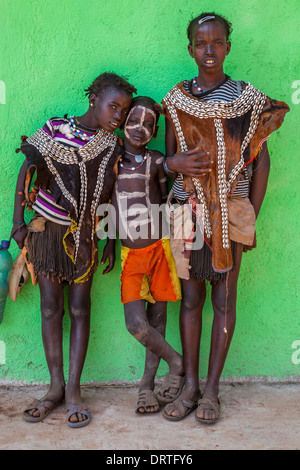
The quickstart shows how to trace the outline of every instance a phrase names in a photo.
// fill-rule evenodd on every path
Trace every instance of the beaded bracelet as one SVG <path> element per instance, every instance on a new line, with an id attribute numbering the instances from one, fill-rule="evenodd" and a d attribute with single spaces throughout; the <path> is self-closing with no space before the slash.
<path id="1" fill-rule="evenodd" d="M 166 158 L 163 162 L 163 166 L 166 173 L 172 175 L 176 175 L 176 172 L 169 170 L 168 165 L 167 167 Z"/>
<path id="2" fill-rule="evenodd" d="M 13 221 L 13 224 L 25 224 L 25 223 L 24 219 L 23 221 Z"/>

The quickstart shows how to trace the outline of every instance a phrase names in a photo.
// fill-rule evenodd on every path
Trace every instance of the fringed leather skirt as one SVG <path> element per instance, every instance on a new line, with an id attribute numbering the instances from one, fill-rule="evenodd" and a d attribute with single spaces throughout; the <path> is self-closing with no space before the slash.
<path id="1" fill-rule="evenodd" d="M 75 265 L 72 260 L 65 251 L 63 239 L 68 229 L 67 225 L 61 225 L 51 221 L 35 213 L 34 219 L 27 225 L 28 233 L 25 245 L 28 251 L 28 262 L 33 264 L 34 273 L 37 278 L 41 275 L 50 279 L 58 281 L 62 283 L 72 283 L 78 277 L 76 271 Z M 95 262 L 89 274 L 92 275 L 96 271 L 98 264 L 97 253 Z"/>
<path id="2" fill-rule="evenodd" d="M 213 269 L 212 262 L 212 254 L 211 250 L 204 241 L 202 248 L 197 250 L 191 250 L 190 263 L 190 277 L 195 279 L 199 281 L 207 280 L 212 283 L 225 280 L 227 272 L 218 272 Z M 231 240 L 231 246 L 233 261 L 233 266 L 231 270 L 235 269 L 236 248 L 237 244 Z"/>

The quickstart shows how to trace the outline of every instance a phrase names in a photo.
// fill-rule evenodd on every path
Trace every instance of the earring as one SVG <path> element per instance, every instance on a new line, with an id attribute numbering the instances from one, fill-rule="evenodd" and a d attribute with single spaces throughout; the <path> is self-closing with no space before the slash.
<path id="1" fill-rule="evenodd" d="M 93 103 L 90 103 L 90 106 L 93 107 L 94 106 Z"/>

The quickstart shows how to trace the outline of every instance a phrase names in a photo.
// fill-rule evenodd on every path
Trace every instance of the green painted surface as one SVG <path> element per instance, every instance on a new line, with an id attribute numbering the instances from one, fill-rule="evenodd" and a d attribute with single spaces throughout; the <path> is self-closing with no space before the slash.
<path id="1" fill-rule="evenodd" d="M 232 48 L 226 64 L 226 72 L 234 78 L 249 81 L 270 96 L 287 102 L 291 107 L 283 127 L 268 140 L 272 165 L 267 195 L 257 224 L 258 248 L 244 256 L 239 282 L 238 317 L 235 334 L 223 376 L 228 377 L 263 376 L 281 378 L 300 375 L 300 366 L 296 349 L 300 335 L 298 287 L 299 283 L 299 143 L 300 93 L 299 58 L 300 40 L 298 32 L 300 13 L 299 1 L 223 0 L 204 0 L 200 3 L 190 0 L 129 0 L 90 0 L 83 2 L 76 0 L 0 0 L 0 130 L 1 136 L 0 165 L 0 238 L 7 238 L 10 232 L 13 207 L 13 192 L 22 157 L 14 152 L 22 134 L 30 135 L 50 117 L 70 113 L 78 114 L 85 111 L 87 105 L 84 90 L 96 76 L 106 70 L 124 75 L 137 86 L 139 94 L 150 95 L 159 102 L 172 85 L 185 78 L 191 78 L 197 70 L 187 52 L 186 28 L 189 20 L 206 10 L 214 10 L 225 15 L 233 23 Z M 119 295 L 120 260 L 113 272 L 105 277 L 99 270 L 95 276 L 92 292 L 93 303 L 90 344 L 82 381 L 136 380 L 142 376 L 145 349 L 126 331 Z M 49 380 L 42 346 L 38 287 L 27 284 L 15 304 L 8 298 L 4 321 L 0 326 L 0 379 L 44 382 Z M 212 315 L 209 294 L 204 309 L 203 334 L 200 367 L 200 377 L 206 376 Z M 169 304 L 167 338 L 175 348 L 180 349 L 178 322 L 179 304 Z M 161 120 L 159 134 L 152 146 L 164 152 L 164 126 Z M 64 343 L 67 371 L 69 318 L 67 314 L 64 323 Z M 167 370 L 166 363 L 160 363 L 159 376 Z M 13 241 L 11 251 L 14 258 L 19 251 Z"/>

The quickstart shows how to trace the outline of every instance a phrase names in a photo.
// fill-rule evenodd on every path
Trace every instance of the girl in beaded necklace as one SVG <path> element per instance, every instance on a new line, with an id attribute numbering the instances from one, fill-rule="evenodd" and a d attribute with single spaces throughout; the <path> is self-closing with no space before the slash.
<path id="1" fill-rule="evenodd" d="M 89 107 L 86 113 L 79 117 L 52 118 L 31 137 L 22 137 L 21 151 L 27 157 L 18 176 L 15 201 L 13 237 L 26 256 L 28 264 L 32 267 L 34 283 L 38 283 L 41 296 L 42 330 L 44 349 L 50 374 L 50 389 L 43 398 L 34 401 L 24 412 L 23 416 L 26 421 L 37 422 L 42 420 L 65 399 L 67 411 L 67 421 L 70 428 L 88 425 L 91 415 L 81 400 L 80 380 L 88 345 L 90 325 L 90 294 L 93 276 L 98 264 L 97 245 L 94 235 L 96 224 L 96 209 L 99 204 L 108 202 L 116 177 L 115 166 L 120 155 L 123 151 L 114 131 L 123 124 L 136 89 L 117 74 L 105 73 L 98 77 L 86 91 L 89 99 Z M 63 371 L 62 324 L 64 300 L 63 285 L 68 283 L 69 310 L 71 322 L 70 345 L 69 378 L 66 385 Z M 24 215 L 23 195 L 25 191 L 25 200 L 36 211 L 33 219 L 27 227 L 23 219 Z M 35 198 L 28 191 L 28 185 L 34 170 L 36 174 L 35 185 L 38 191 Z"/>
<path id="2" fill-rule="evenodd" d="M 180 324 L 186 381 L 184 390 L 179 398 L 164 408 L 163 416 L 169 420 L 181 420 L 197 408 L 196 418 L 200 423 L 214 424 L 220 415 L 220 405 L 218 397 L 220 376 L 223 370 L 234 330 L 236 313 L 237 282 L 243 252 L 256 247 L 255 222 L 262 204 L 267 185 L 270 164 L 268 150 L 265 141 L 271 133 L 281 125 L 285 114 L 289 109 L 285 103 L 272 100 L 249 84 L 234 81 L 224 73 L 223 64 L 232 47 L 229 39 L 231 24 L 224 18 L 214 13 L 204 13 L 190 22 L 187 33 L 189 41 L 188 50 L 190 55 L 196 62 L 198 73 L 193 79 L 184 81 L 173 87 L 163 100 L 166 116 L 166 151 L 165 172 L 175 180 L 169 199 L 183 205 L 187 203 L 193 207 L 193 223 L 202 225 L 204 243 L 202 249 L 194 249 L 182 241 L 182 249 L 176 251 L 175 259 L 179 276 L 182 282 L 183 297 L 180 314 Z M 199 387 L 198 368 L 202 321 L 202 310 L 206 295 L 205 280 L 212 284 L 211 300 L 214 312 L 208 373 L 205 389 L 202 396 Z M 249 163 L 253 161 L 253 167 L 251 173 Z"/>

